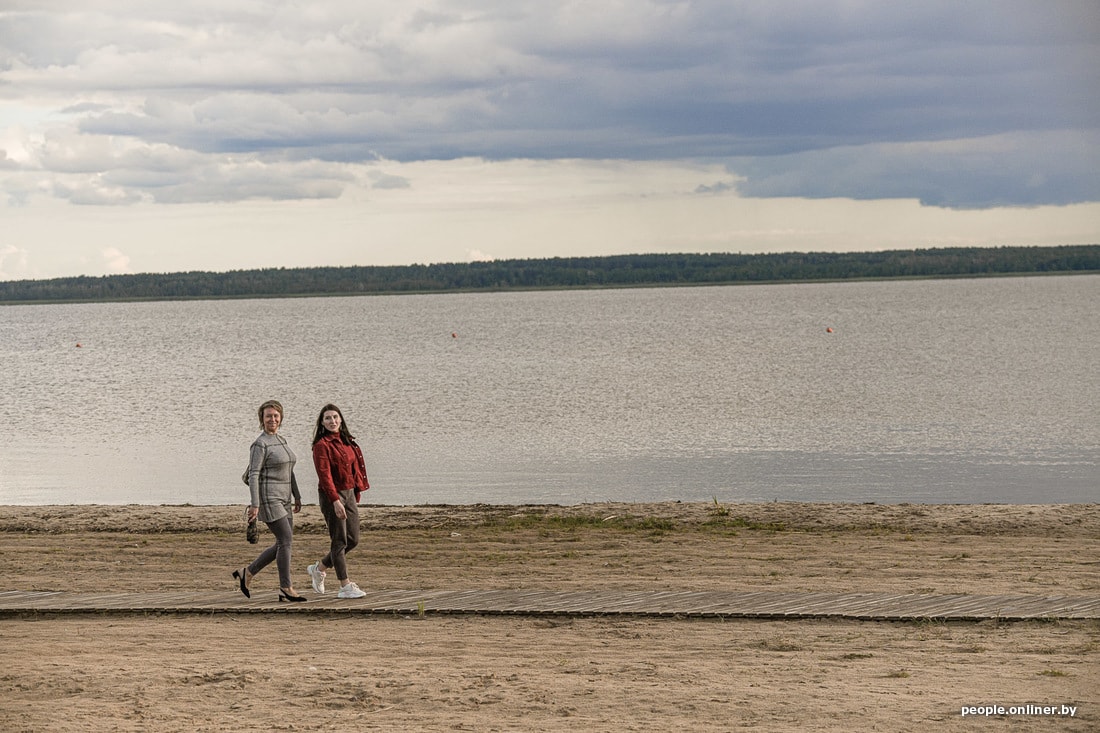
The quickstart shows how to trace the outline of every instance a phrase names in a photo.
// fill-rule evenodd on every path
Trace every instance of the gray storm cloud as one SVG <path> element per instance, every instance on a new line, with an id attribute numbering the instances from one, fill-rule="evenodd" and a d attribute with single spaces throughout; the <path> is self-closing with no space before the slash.
<path id="1" fill-rule="evenodd" d="M 335 197 L 349 181 L 344 163 L 482 158 L 695 160 L 725 163 L 744 197 L 916 198 L 929 205 L 956 208 L 1061 204 L 1098 200 L 1100 104 L 1094 91 L 1100 60 L 1100 7 L 1093 2 L 871 3 L 638 2 L 585 6 L 515 2 L 335 3 L 299 5 L 229 2 L 137 7 L 121 2 L 18 4 L 0 13 L 0 99 L 23 110 L 25 137 L 4 144 L 3 168 L 22 172 L 5 184 L 14 198 L 20 186 L 43 188 L 86 204 Z M 51 177 L 87 174 L 87 180 L 51 181 Z"/>

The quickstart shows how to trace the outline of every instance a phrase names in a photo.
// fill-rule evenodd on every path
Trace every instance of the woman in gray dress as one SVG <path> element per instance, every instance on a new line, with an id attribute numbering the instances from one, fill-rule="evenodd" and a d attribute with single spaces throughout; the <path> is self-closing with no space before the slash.
<path id="1" fill-rule="evenodd" d="M 233 572 L 233 577 L 238 580 L 241 592 L 247 597 L 251 596 L 249 584 L 253 576 L 273 561 L 278 565 L 280 586 L 279 601 L 299 602 L 307 600 L 294 591 L 290 577 L 293 530 L 293 514 L 301 511 L 301 498 L 294 472 L 296 457 L 285 439 L 277 434 L 283 418 L 283 407 L 278 401 L 270 400 L 259 406 L 258 415 L 263 431 L 251 445 L 248 475 L 251 500 L 247 515 L 249 521 L 257 519 L 264 521 L 275 536 L 275 544 L 263 551 L 251 564 Z"/>

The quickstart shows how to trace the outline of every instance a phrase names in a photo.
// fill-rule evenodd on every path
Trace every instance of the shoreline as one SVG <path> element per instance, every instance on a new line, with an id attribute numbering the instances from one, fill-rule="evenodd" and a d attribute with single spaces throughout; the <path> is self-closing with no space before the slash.
<path id="1" fill-rule="evenodd" d="M 772 502 L 736 503 L 668 501 L 643 503 L 601 502 L 570 505 L 550 504 L 466 504 L 360 505 L 363 529 L 420 529 L 436 526 L 478 526 L 518 521 L 607 522 L 621 524 L 645 520 L 667 522 L 669 529 L 730 528 L 760 528 L 778 531 L 890 531 L 912 533 L 1003 534 L 1044 534 L 1062 537 L 1100 536 L 1100 503 L 1048 504 L 894 504 L 827 502 Z M 233 531 L 240 527 L 243 504 L 218 505 L 164 504 L 58 504 L 50 505 L 0 505 L 0 532 L 138 531 L 148 533 Z M 295 532 L 326 532 L 316 504 L 303 504 L 303 512 L 295 517 Z"/>
<path id="2" fill-rule="evenodd" d="M 360 506 L 361 546 L 357 551 L 363 582 L 375 588 L 596 590 L 611 588 L 628 590 L 854 592 L 889 590 L 896 593 L 1096 596 L 1100 591 L 1096 546 L 1100 533 L 1100 505 L 895 505 L 778 503 L 732 504 L 670 502 L 653 504 Z M 53 567 L 66 568 L 65 589 L 77 591 L 212 590 L 236 589 L 228 574 L 274 542 L 269 530 L 261 525 L 259 545 L 246 544 L 243 506 L 86 506 L 12 507 L 0 512 L 0 556 L 7 560 L 10 590 L 39 591 L 55 588 Z M 317 505 L 306 505 L 294 518 L 292 581 L 307 583 L 303 567 L 325 556 L 330 541 Z M 273 567 L 260 577 L 265 586 L 278 580 Z"/>
<path id="3" fill-rule="evenodd" d="M 600 256 L 597 270 L 604 275 L 615 272 L 614 260 L 663 258 L 665 265 L 654 274 L 626 282 L 611 280 L 575 284 L 562 280 L 541 285 L 523 284 L 510 278 L 516 268 L 537 268 L 579 260 L 586 261 L 580 267 L 589 275 L 591 258 L 545 258 L 493 261 L 490 265 L 503 270 L 509 284 L 456 286 L 443 283 L 451 276 L 437 274 L 433 286 L 430 275 L 420 287 L 387 288 L 380 286 L 365 291 L 360 285 L 350 289 L 319 291 L 296 291 L 285 283 L 266 292 L 210 292 L 214 283 L 230 275 L 263 274 L 262 270 L 114 274 L 103 278 L 117 282 L 163 279 L 191 282 L 191 286 L 202 286 L 206 293 L 194 295 L 168 295 L 164 294 L 108 296 L 102 295 L 0 298 L 0 306 L 87 303 L 112 303 L 381 296 L 599 290 L 823 283 L 872 282 L 1092 275 L 1100 273 L 1097 269 L 1057 269 L 1048 263 L 1041 269 L 990 269 L 975 272 L 945 267 L 916 274 L 870 274 L 880 268 L 874 263 L 857 260 L 877 259 L 884 255 L 904 255 L 933 258 L 943 250 L 935 247 L 875 252 L 828 253 L 824 252 L 793 252 L 744 255 L 740 253 L 634 254 Z M 728 279 L 707 279 L 671 280 L 665 276 L 679 267 L 675 259 L 692 258 L 701 264 L 716 257 L 742 260 L 734 266 L 743 268 L 745 259 L 770 260 L 793 258 L 800 271 L 773 278 L 759 277 L 750 269 Z M 851 265 L 859 272 L 847 277 L 806 270 L 806 254 L 835 258 L 857 258 Z M 469 267 L 472 263 L 438 263 L 425 266 L 383 266 L 355 265 L 336 267 L 336 271 L 405 270 L 418 267 L 424 270 Z M 1060 250 L 1095 250 L 1096 244 L 1015 245 L 1006 249 L 1053 252 Z M 296 277 L 327 268 L 298 267 L 284 269 L 280 276 L 292 286 Z M 71 284 L 80 277 L 12 281 L 16 285 Z M 973 253 L 993 250 L 988 247 L 949 248 Z"/>

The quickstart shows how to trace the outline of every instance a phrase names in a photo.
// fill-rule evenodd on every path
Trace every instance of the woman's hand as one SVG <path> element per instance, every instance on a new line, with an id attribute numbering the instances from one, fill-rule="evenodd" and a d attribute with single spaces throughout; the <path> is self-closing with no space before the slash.
<path id="1" fill-rule="evenodd" d="M 347 518 L 347 512 L 345 507 L 341 501 L 338 501 L 333 504 L 333 508 L 335 516 L 339 519 L 344 520 Z"/>

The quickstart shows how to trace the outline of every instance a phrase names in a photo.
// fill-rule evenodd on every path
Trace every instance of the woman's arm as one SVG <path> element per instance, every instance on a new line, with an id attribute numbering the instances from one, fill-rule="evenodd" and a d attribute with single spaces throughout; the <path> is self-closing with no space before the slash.
<path id="1" fill-rule="evenodd" d="M 312 449 L 314 464 L 318 478 L 318 488 L 320 493 L 332 503 L 340 500 L 332 476 L 330 451 L 325 441 L 321 440 L 314 444 Z"/>
<path id="2" fill-rule="evenodd" d="M 302 505 L 301 496 L 295 474 L 292 470 L 291 475 L 291 489 L 294 500 L 293 512 L 296 513 L 300 512 Z"/>
<path id="3" fill-rule="evenodd" d="M 250 451 L 249 474 L 250 507 L 259 507 L 260 499 L 260 480 L 264 462 L 266 451 L 264 447 L 258 443 L 254 442 L 251 446 Z"/>
<path id="4" fill-rule="evenodd" d="M 355 451 L 363 481 L 363 490 L 366 490 L 370 489 L 369 481 L 366 470 L 364 454 L 358 444 L 355 444 Z"/>
<path id="5" fill-rule="evenodd" d="M 353 442 L 354 453 L 356 457 L 356 461 L 361 479 L 362 486 L 356 486 L 354 493 L 357 505 L 361 496 L 361 492 L 370 489 L 369 481 L 366 472 L 364 455 L 358 444 Z"/>

